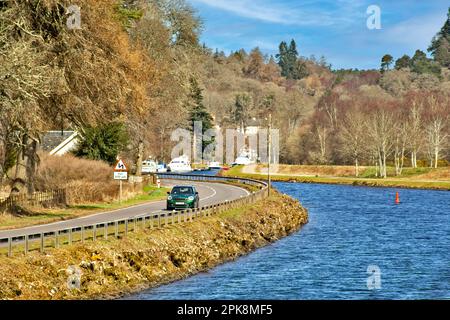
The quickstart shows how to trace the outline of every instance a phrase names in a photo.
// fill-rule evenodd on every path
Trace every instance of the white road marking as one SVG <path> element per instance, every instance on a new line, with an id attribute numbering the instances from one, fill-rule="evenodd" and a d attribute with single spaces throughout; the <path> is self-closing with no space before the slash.
<path id="1" fill-rule="evenodd" d="M 213 191 L 213 194 L 207 197 L 200 199 L 202 201 L 209 199 L 213 197 L 217 194 L 217 191 L 214 189 L 208 186 L 204 185 L 203 186 L 203 187 L 207 188 Z"/>
<path id="2" fill-rule="evenodd" d="M 25 230 L 48 227 L 61 224 L 69 223 L 74 221 L 81 222 L 77 227 L 81 227 L 84 220 L 90 219 L 97 216 L 106 215 L 120 211 L 124 210 L 137 208 L 159 203 L 163 203 L 167 200 L 159 200 L 157 201 L 153 201 L 141 204 L 109 211 L 105 212 L 102 212 L 82 217 L 60 221 L 55 222 L 42 225 L 37 225 L 15 229 L 11 229 L 1 230 L 0 233 L 5 232 L 12 232 L 21 230 Z M 201 183 L 200 186 L 212 190 L 213 192 L 212 194 L 200 200 L 203 201 L 212 198 L 217 195 L 217 191 L 213 188 Z M 222 184 L 226 186 L 244 191 L 245 191 L 247 195 L 251 195 L 249 191 L 243 188 L 227 184 Z M 132 218 L 145 216 L 147 213 L 135 216 L 129 216 L 128 218 Z M 157 210 L 159 211 L 151 212 L 152 213 L 162 213 L 166 211 Z M 168 185 L 163 185 L 168 187 L 173 186 L 172 183 L 168 183 Z M 225 202 L 231 201 L 227 199 Z M 100 224 L 103 222 L 99 221 L 98 223 Z M 123 217 L 125 219 L 128 217 Z"/>

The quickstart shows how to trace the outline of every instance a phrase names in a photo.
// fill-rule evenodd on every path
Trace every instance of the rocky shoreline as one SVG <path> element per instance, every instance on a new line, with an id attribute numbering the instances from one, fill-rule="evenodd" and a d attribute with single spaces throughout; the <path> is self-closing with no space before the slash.
<path id="1" fill-rule="evenodd" d="M 183 224 L 161 229 L 145 230 L 130 234 L 126 238 L 74 245 L 50 251 L 44 255 L 35 252 L 28 256 L 10 258 L 0 257 L 0 299 L 112 299 L 188 277 L 197 273 L 206 271 L 220 264 L 230 261 L 297 231 L 308 222 L 308 213 L 297 201 L 287 196 L 274 192 L 274 195 L 255 204 L 227 211 L 214 216 Z"/>

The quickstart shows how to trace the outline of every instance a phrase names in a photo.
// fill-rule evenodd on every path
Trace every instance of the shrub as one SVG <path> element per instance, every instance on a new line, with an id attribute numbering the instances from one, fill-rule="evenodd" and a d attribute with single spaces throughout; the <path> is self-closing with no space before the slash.
<path id="1" fill-rule="evenodd" d="M 102 160 L 112 164 L 116 163 L 116 158 L 120 151 L 126 146 L 128 139 L 124 125 L 120 123 L 111 123 L 96 127 L 92 127 L 86 128 L 79 144 L 77 148 L 74 152 L 76 156 L 94 160 Z"/>
<path id="2" fill-rule="evenodd" d="M 113 168 L 105 162 L 77 158 L 73 155 L 57 156 L 51 156 L 47 154 L 41 154 L 41 162 L 36 177 L 36 189 L 42 191 L 63 188 L 67 189 L 67 196 L 69 204 L 75 204 L 112 201 L 118 197 L 119 187 L 118 182 L 113 179 Z M 142 190 L 142 185 L 125 182 L 123 185 L 123 192 L 124 198 L 133 196 Z"/>

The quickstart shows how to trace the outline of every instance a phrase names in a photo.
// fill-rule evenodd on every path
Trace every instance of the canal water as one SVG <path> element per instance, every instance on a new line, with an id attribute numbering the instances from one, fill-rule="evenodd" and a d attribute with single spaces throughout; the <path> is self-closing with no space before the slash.
<path id="1" fill-rule="evenodd" d="M 163 299 L 353 299 L 450 299 L 450 192 L 417 190 L 373 188 L 334 185 L 275 183 L 275 187 L 280 191 L 296 198 L 309 210 L 310 222 L 297 233 L 239 259 L 187 279 L 136 294 L 127 298 L 152 300 Z M 401 205 L 395 205 L 395 191 L 400 193 Z"/>

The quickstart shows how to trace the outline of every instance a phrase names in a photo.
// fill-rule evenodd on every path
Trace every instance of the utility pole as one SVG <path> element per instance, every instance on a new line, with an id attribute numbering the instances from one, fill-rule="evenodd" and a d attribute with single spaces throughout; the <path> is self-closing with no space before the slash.
<path id="1" fill-rule="evenodd" d="M 271 158 L 271 154 L 272 148 L 271 144 L 272 144 L 271 138 L 272 120 L 272 116 L 273 115 L 269 114 L 268 137 L 268 196 L 270 196 L 271 180 L 270 170 Z"/>

